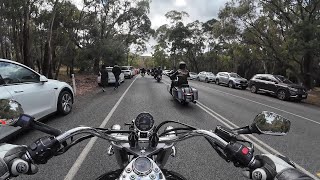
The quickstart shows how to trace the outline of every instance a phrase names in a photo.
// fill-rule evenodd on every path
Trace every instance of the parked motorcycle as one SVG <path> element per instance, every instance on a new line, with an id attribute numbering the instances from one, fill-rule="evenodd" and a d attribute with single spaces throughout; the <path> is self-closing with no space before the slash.
<path id="1" fill-rule="evenodd" d="M 168 92 L 179 102 L 184 105 L 186 105 L 190 102 L 196 103 L 196 100 L 198 100 L 198 90 L 196 88 L 192 87 L 187 84 L 186 84 L 179 86 L 175 86 L 172 88 L 172 92 L 170 92 L 171 86 L 172 85 L 168 85 L 167 88 Z"/>
<path id="2" fill-rule="evenodd" d="M 255 179 L 262 177 L 270 179 L 274 178 L 275 174 L 271 173 L 264 166 L 266 160 L 253 155 L 254 148 L 252 143 L 238 136 L 244 134 L 257 134 L 284 135 L 290 130 L 290 121 L 281 116 L 274 113 L 265 111 L 257 115 L 251 125 L 236 129 L 231 129 L 221 126 L 217 126 L 214 131 L 203 130 L 177 121 L 165 121 L 156 126 L 151 114 L 144 112 L 139 114 L 132 122 L 128 123 L 128 130 L 122 130 L 120 125 L 113 125 L 111 129 L 104 128 L 84 127 L 77 127 L 64 132 L 34 120 L 31 116 L 24 114 L 20 104 L 12 100 L 0 101 L 0 107 L 5 107 L 6 111 L 1 111 L 0 117 L 2 125 L 6 125 L 17 126 L 39 130 L 50 135 L 40 138 L 30 145 L 26 147 L 22 146 L 7 152 L 2 159 L 9 169 L 6 177 L 12 177 L 24 174 L 32 174 L 36 173 L 36 168 L 35 164 L 46 164 L 48 160 L 55 156 L 61 155 L 83 140 L 94 137 L 98 137 L 112 143 L 108 149 L 108 155 L 115 155 L 120 169 L 102 175 L 97 178 L 99 180 L 117 180 L 135 179 L 144 180 L 148 179 L 155 180 L 185 180 L 186 178 L 177 173 L 163 168 L 169 158 L 176 155 L 175 143 L 197 136 L 203 136 L 211 145 L 213 149 L 224 159 L 228 162 L 233 162 L 236 167 L 247 168 L 244 172 L 248 172 L 246 176 Z M 4 164 L 0 164 L 1 170 L 5 170 Z M 175 128 L 167 125 L 170 124 L 176 124 Z"/>

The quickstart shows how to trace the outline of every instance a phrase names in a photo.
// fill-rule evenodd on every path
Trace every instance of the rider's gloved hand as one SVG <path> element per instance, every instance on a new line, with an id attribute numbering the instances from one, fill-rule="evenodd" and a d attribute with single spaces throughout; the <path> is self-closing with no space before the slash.
<path id="1" fill-rule="evenodd" d="M 0 147 L 0 180 L 5 179 L 9 177 L 13 177 L 17 176 L 21 174 L 35 174 L 38 170 L 38 168 L 34 165 L 30 163 L 25 160 L 24 161 L 22 157 L 26 152 L 27 148 L 24 146 L 15 145 L 9 144 L 1 144 Z"/>
<path id="2" fill-rule="evenodd" d="M 312 180 L 312 178 L 303 173 L 296 169 L 294 163 L 287 158 L 282 156 L 277 155 L 277 156 L 269 154 L 265 154 L 261 155 L 258 155 L 255 157 L 258 162 L 259 160 L 262 166 L 261 167 L 256 169 L 251 172 L 251 178 L 254 180 L 307 180 Z"/>

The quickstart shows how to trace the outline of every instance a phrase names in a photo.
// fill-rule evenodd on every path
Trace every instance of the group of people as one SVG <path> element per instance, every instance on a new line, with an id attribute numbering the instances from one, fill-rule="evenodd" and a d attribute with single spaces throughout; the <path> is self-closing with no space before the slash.
<path id="1" fill-rule="evenodd" d="M 109 74 L 108 75 L 108 70 L 106 69 L 106 65 L 102 65 L 100 70 L 101 78 L 100 83 L 102 87 L 102 91 L 105 92 L 105 88 L 108 84 Z M 112 73 L 114 74 L 115 80 L 115 85 L 114 90 L 116 90 L 118 88 L 119 84 L 119 77 L 121 73 L 121 69 L 120 68 L 116 63 L 112 69 Z"/>
<path id="2" fill-rule="evenodd" d="M 187 66 L 185 62 L 184 61 L 180 61 L 182 62 L 179 62 L 179 68 L 177 71 L 175 67 L 168 75 L 172 81 L 171 84 L 170 93 L 172 92 L 172 88 L 175 86 L 180 86 L 183 84 L 188 84 L 188 82 L 187 78 L 190 77 L 189 72 L 187 69 Z M 145 70 L 145 68 L 142 68 L 140 72 L 144 74 L 146 72 L 151 73 L 155 78 L 159 75 L 158 74 L 162 75 L 162 70 L 160 66 L 158 68 L 154 68 L 150 70 Z"/>
<path id="3" fill-rule="evenodd" d="M 181 61 L 179 64 L 179 68 L 180 69 L 176 70 L 175 69 L 170 73 L 168 75 L 172 81 L 171 84 L 170 92 L 171 92 L 173 87 L 176 86 L 178 86 L 184 84 L 188 84 L 187 78 L 189 77 L 189 72 L 186 67 L 187 67 L 185 62 Z M 105 92 L 105 88 L 108 84 L 109 74 L 108 75 L 108 70 L 106 69 L 106 65 L 102 65 L 100 71 L 101 77 L 101 81 L 102 91 Z M 114 74 L 115 80 L 115 85 L 114 90 L 116 90 L 118 88 L 119 84 L 119 77 L 121 73 L 121 69 L 120 68 L 116 63 L 112 69 L 112 73 Z M 144 75 L 147 72 L 151 72 L 155 79 L 158 75 L 161 75 L 162 77 L 162 70 L 160 66 L 157 68 L 150 69 L 152 70 L 150 71 L 149 69 L 147 70 L 144 68 L 141 69 L 141 73 Z"/>

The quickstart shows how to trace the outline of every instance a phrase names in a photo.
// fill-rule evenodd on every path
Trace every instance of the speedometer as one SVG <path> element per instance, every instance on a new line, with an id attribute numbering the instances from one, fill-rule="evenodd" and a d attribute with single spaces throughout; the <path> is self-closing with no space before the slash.
<path id="1" fill-rule="evenodd" d="M 136 117 L 135 122 L 135 126 L 136 126 L 138 130 L 143 131 L 149 131 L 153 128 L 154 124 L 154 121 L 152 115 L 149 113 L 141 113 Z"/>

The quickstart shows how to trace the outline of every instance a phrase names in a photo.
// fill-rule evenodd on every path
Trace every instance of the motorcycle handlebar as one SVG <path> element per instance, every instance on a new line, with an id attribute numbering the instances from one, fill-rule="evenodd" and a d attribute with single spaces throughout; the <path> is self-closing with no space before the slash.
<path id="1" fill-rule="evenodd" d="M 80 134 L 88 134 L 96 136 L 109 141 L 124 142 L 128 142 L 128 137 L 127 135 L 115 134 L 109 134 L 103 133 L 96 129 L 91 127 L 78 127 L 67 131 L 64 133 L 56 137 L 56 140 L 61 143 L 74 136 Z M 194 130 L 182 136 L 173 136 L 159 137 L 159 143 L 171 143 L 180 141 L 196 136 L 204 136 L 209 138 L 215 142 L 219 147 L 224 148 L 226 147 L 228 143 L 219 136 L 213 132 L 212 131 L 202 130 Z"/>

